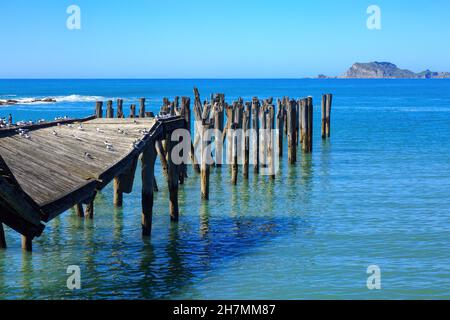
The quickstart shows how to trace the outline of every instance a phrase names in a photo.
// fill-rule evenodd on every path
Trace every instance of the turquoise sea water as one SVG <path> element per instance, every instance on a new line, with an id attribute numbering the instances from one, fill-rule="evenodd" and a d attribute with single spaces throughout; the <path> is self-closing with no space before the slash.
<path id="1" fill-rule="evenodd" d="M 0 117 L 12 114 L 15 121 L 67 115 L 73 117 L 92 115 L 95 99 L 124 98 L 126 109 L 141 96 L 148 98 L 148 109 L 157 111 L 164 96 L 192 95 L 192 86 L 198 86 L 203 99 L 213 92 L 224 92 L 228 102 L 240 96 L 247 100 L 252 97 L 313 96 L 315 104 L 314 152 L 306 157 L 299 152 L 297 165 L 289 166 L 284 156 L 276 181 L 252 175 L 247 183 L 240 175 L 237 186 L 230 186 L 230 173 L 227 167 L 212 169 L 209 202 L 200 202 L 199 178 L 189 167 L 189 178 L 180 189 L 180 223 L 172 225 L 169 220 L 167 187 L 157 165 L 157 178 L 160 190 L 155 196 L 153 233 L 151 240 L 142 241 L 140 233 L 140 174 L 136 175 L 134 193 L 124 196 L 124 209 L 115 209 L 112 204 L 112 187 L 108 186 L 97 197 L 94 221 L 79 220 L 71 210 L 49 223 L 42 236 L 35 240 L 32 254 L 21 252 L 19 235 L 6 227 L 8 249 L 0 251 L 0 298 L 7 299 L 132 299 L 177 298 L 230 299 L 307 299 L 351 299 L 450 298 L 450 149 L 447 139 L 450 135 L 450 81 L 446 80 L 328 80 L 0 80 L 0 99 L 18 99 L 38 97 L 58 97 L 58 104 L 40 104 L 0 107 Z M 328 92 L 334 93 L 331 140 L 322 143 L 320 136 L 320 94 Z M 66 286 L 68 265 L 80 265 L 82 290 L 69 291 Z M 366 285 L 368 265 L 378 265 L 381 270 L 381 290 L 368 290 Z"/>

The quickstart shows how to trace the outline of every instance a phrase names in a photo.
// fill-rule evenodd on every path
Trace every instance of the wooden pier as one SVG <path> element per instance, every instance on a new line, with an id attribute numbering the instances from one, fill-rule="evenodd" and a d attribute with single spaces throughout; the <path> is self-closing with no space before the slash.
<path id="1" fill-rule="evenodd" d="M 178 189 L 187 177 L 186 163 L 176 164 L 172 158 L 172 151 L 177 142 L 171 139 L 173 132 L 178 129 L 185 129 L 191 132 L 190 97 L 182 97 L 179 105 L 179 96 L 172 101 L 165 97 L 158 116 L 153 118 L 153 113 L 145 111 L 145 98 L 139 99 L 139 111 L 133 103 L 127 119 L 124 114 L 122 98 L 117 100 L 115 111 L 113 101 L 107 101 L 104 115 L 102 102 L 96 102 L 94 115 L 83 119 L 69 119 L 45 123 L 0 129 L 0 248 L 6 248 L 3 223 L 22 235 L 22 247 L 31 252 L 33 238 L 40 236 L 48 222 L 73 206 L 78 217 L 94 219 L 94 200 L 97 193 L 110 183 L 114 183 L 114 206 L 123 206 L 123 193 L 132 193 L 137 161 L 141 161 L 142 191 L 142 233 L 143 237 L 151 235 L 153 204 L 153 193 L 158 189 L 154 174 L 155 160 L 159 157 L 168 186 L 170 219 L 174 222 L 179 220 Z M 303 153 L 311 153 L 313 149 L 313 99 L 309 97 L 295 100 L 285 97 L 277 100 L 277 109 L 273 104 L 274 98 L 262 99 L 256 97 L 246 103 L 240 98 L 230 104 L 226 103 L 224 94 L 212 94 L 210 100 L 201 101 L 199 91 L 194 87 L 194 120 L 195 137 L 190 139 L 187 157 L 195 172 L 201 175 L 201 199 L 208 202 L 211 167 L 221 168 L 224 158 L 231 171 L 231 184 L 238 184 L 241 164 L 243 179 L 248 179 L 251 165 L 255 174 L 261 174 L 264 168 L 266 173 L 273 180 L 276 175 L 275 161 L 283 156 L 283 134 L 287 140 L 289 164 L 296 165 L 298 145 Z M 331 93 L 322 97 L 322 139 L 330 138 Z M 211 144 L 215 144 L 215 153 L 211 151 Z"/>
<path id="2" fill-rule="evenodd" d="M 78 215 L 93 218 L 94 212 L 93 203 L 96 193 L 115 179 L 115 205 L 121 205 L 122 193 L 131 193 L 138 158 L 142 153 L 143 176 L 147 178 L 146 174 L 151 173 L 147 184 L 143 183 L 143 198 L 148 199 L 153 190 L 153 170 L 154 160 L 152 159 L 155 142 L 162 139 L 176 129 L 185 127 L 185 120 L 178 116 L 157 120 L 153 118 L 104 118 L 98 115 L 83 119 L 67 120 L 0 130 L 0 221 L 24 236 L 23 245 L 24 249 L 31 250 L 31 240 L 41 234 L 46 223 L 75 205 Z M 148 234 L 147 222 L 150 211 L 146 202 L 143 211 L 143 233 Z M 0 246 L 6 246 L 2 227 L 0 231 Z M 108 117 L 112 116 L 112 106 L 108 103 Z M 82 204 L 87 205 L 84 213 Z"/>

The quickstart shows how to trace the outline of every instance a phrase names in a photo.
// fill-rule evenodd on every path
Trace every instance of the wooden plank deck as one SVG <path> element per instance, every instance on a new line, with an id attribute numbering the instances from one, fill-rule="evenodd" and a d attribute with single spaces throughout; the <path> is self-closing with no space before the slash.
<path id="1" fill-rule="evenodd" d="M 84 122 L 76 122 L 72 124 L 49 127 L 35 130 L 29 132 L 29 139 L 17 134 L 0 139 L 0 154 L 25 192 L 41 207 L 54 201 L 64 195 L 81 188 L 90 180 L 97 180 L 102 173 L 135 149 L 134 142 L 141 139 L 145 136 L 142 131 L 150 132 L 155 123 L 155 119 L 149 118 L 142 119 L 96 119 Z M 105 142 L 112 144 L 112 149 L 107 149 Z"/>

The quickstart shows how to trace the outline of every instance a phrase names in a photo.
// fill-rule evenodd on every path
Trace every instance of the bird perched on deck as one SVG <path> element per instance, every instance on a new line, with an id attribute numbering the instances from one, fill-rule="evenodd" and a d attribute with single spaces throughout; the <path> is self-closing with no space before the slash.
<path id="1" fill-rule="evenodd" d="M 93 159 L 92 155 L 86 152 L 84 153 L 84 157 L 89 159 Z"/>
<path id="2" fill-rule="evenodd" d="M 77 129 L 81 131 L 84 131 L 84 129 L 82 125 L 80 124 Z"/>
<path id="3" fill-rule="evenodd" d="M 103 132 L 100 128 L 96 128 L 96 130 L 98 133 L 102 133 Z"/>
<path id="4" fill-rule="evenodd" d="M 113 150 L 113 145 L 107 141 L 104 142 L 104 143 L 107 149 L 109 150 Z"/>
<path id="5" fill-rule="evenodd" d="M 117 129 L 120 134 L 125 134 L 125 131 L 119 128 Z"/>
<path id="6" fill-rule="evenodd" d="M 53 129 L 52 133 L 55 137 L 56 136 L 59 134 L 54 130 Z"/>
<path id="7" fill-rule="evenodd" d="M 31 139 L 31 136 L 28 134 L 26 133 L 22 136 L 27 139 Z"/>

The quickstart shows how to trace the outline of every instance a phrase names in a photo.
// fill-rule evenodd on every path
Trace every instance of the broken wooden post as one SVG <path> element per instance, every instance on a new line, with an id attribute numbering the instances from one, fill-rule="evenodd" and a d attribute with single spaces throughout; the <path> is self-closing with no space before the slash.
<path id="1" fill-rule="evenodd" d="M 232 130 L 230 135 L 231 137 L 231 152 L 232 158 L 231 156 L 232 165 L 232 169 L 231 182 L 234 186 L 235 185 L 237 184 L 238 164 L 238 140 L 237 127 L 238 127 L 237 123 L 233 123 L 231 127 Z"/>
<path id="2" fill-rule="evenodd" d="M 154 181 L 154 167 L 156 156 L 155 142 L 152 139 L 142 153 L 141 158 L 141 165 L 142 187 L 142 196 L 141 200 L 142 208 L 141 220 L 142 230 L 142 236 L 146 237 L 151 235 L 152 223 L 153 203 Z"/>
<path id="3" fill-rule="evenodd" d="M 32 252 L 32 237 L 27 236 L 23 235 L 21 237 L 22 249 L 29 252 Z"/>
<path id="4" fill-rule="evenodd" d="M 86 208 L 85 213 L 87 218 L 92 220 L 94 217 L 94 199 L 90 200 L 86 206 Z"/>
<path id="5" fill-rule="evenodd" d="M 302 121 L 302 114 L 304 106 L 304 99 L 299 99 L 297 100 L 298 108 L 298 116 L 297 114 L 299 125 L 299 144 L 301 145 L 303 142 L 303 135 L 302 135 L 304 123 Z"/>
<path id="6" fill-rule="evenodd" d="M 186 97 L 182 97 L 181 102 L 181 106 L 182 107 L 178 108 L 178 97 L 176 97 L 175 100 L 175 107 L 177 115 L 181 116 L 184 120 L 184 129 L 188 130 L 189 136 L 189 143 L 192 147 L 192 141 L 190 133 L 190 98 Z M 181 154 L 184 160 L 185 159 L 181 165 L 180 172 L 180 184 L 184 184 L 184 180 L 188 177 L 187 172 L 187 158 L 184 154 L 184 149 L 183 151 L 182 149 Z"/>
<path id="7" fill-rule="evenodd" d="M 263 105 L 259 110 L 259 115 L 258 113 L 260 129 L 259 132 L 259 165 L 266 166 L 267 164 L 266 159 L 267 161 L 266 154 L 266 130 L 267 126 L 266 121 L 266 116 L 267 106 L 266 101 L 263 101 Z"/>
<path id="8" fill-rule="evenodd" d="M 310 152 L 311 153 L 313 149 L 313 100 L 311 96 L 310 95 L 307 99 L 308 111 L 308 133 L 307 131 L 308 137 L 308 152 Z"/>
<path id="9" fill-rule="evenodd" d="M 117 118 L 124 118 L 123 107 L 123 99 L 117 99 Z"/>
<path id="10" fill-rule="evenodd" d="M 326 103 L 326 136 L 329 137 L 330 137 L 330 129 L 331 119 L 330 121 L 331 116 L 332 98 L 332 94 L 327 94 Z"/>
<path id="11" fill-rule="evenodd" d="M 135 104 L 131 104 L 130 107 L 130 118 L 135 118 L 136 116 L 136 106 Z"/>
<path id="12" fill-rule="evenodd" d="M 120 176 L 116 176 L 114 179 L 114 191 L 113 202 L 114 206 L 118 207 L 122 207 L 123 203 L 123 193 L 121 185 L 122 183 L 121 178 Z"/>
<path id="13" fill-rule="evenodd" d="M 268 174 L 271 179 L 275 179 L 275 173 L 274 150 L 274 106 L 269 104 L 266 116 L 266 134 L 267 154 L 267 158 Z"/>
<path id="14" fill-rule="evenodd" d="M 245 109 L 243 113 L 243 119 L 242 123 L 243 127 L 244 152 L 243 157 L 244 155 L 243 164 L 243 175 L 244 179 L 248 179 L 249 175 L 249 167 L 250 145 L 250 135 L 251 113 L 251 104 L 252 103 L 248 102 L 245 105 Z"/>
<path id="15" fill-rule="evenodd" d="M 159 157 L 162 168 L 163 173 L 166 178 L 168 177 L 168 167 L 167 154 L 165 149 L 161 140 L 157 140 L 155 144 L 156 150 Z"/>
<path id="16" fill-rule="evenodd" d="M 301 130 L 302 150 L 304 153 L 308 152 L 308 140 L 307 136 L 308 130 L 308 110 L 307 99 L 302 99 L 301 112 L 301 125 L 302 123 Z"/>
<path id="17" fill-rule="evenodd" d="M 106 119 L 107 118 L 114 118 L 113 102 L 112 100 L 108 100 L 107 103 Z"/>
<path id="18" fill-rule="evenodd" d="M 226 105 L 226 111 L 227 121 L 224 135 L 224 139 L 226 136 L 226 154 L 227 164 L 230 165 L 232 164 L 232 152 L 233 138 L 233 134 L 232 127 L 234 123 L 234 104 L 235 106 L 234 102 L 233 105 Z"/>
<path id="19" fill-rule="evenodd" d="M 103 113 L 102 109 L 103 103 L 102 101 L 97 101 L 96 104 L 96 112 L 95 114 L 96 118 L 101 118 L 103 117 Z"/>
<path id="20" fill-rule="evenodd" d="M 140 103 L 139 116 L 140 118 L 144 118 L 145 116 L 145 98 L 140 98 Z"/>
<path id="21" fill-rule="evenodd" d="M 203 119 L 202 117 L 203 113 L 202 106 L 198 89 L 194 87 L 193 89 L 195 98 L 194 101 L 194 122 L 195 132 L 194 141 L 191 147 L 191 155 L 193 163 L 193 167 L 196 172 L 200 174 L 200 166 L 197 157 L 196 152 L 198 144 L 201 139 L 201 135 Z"/>
<path id="22" fill-rule="evenodd" d="M 278 152 L 279 157 L 281 158 L 283 154 L 283 137 L 284 117 L 284 109 L 282 103 L 280 99 L 278 99 L 277 102 L 277 112 L 276 121 L 277 125 L 276 126 L 278 131 L 277 132 Z"/>
<path id="23" fill-rule="evenodd" d="M 208 147 L 209 141 L 209 133 L 210 125 L 207 121 L 202 124 L 201 141 L 201 167 L 200 165 L 201 171 L 201 198 L 205 200 L 209 200 L 209 186 L 210 168 L 210 164 L 208 163 L 208 159 L 210 155 L 210 148 Z"/>
<path id="24" fill-rule="evenodd" d="M 254 173 L 258 173 L 259 171 L 259 109 L 260 105 L 259 100 L 257 97 L 253 97 L 252 100 L 251 113 L 253 114 L 251 115 L 252 121 L 252 131 L 253 135 L 252 142 L 252 151 L 253 149 L 252 158 L 252 162 L 254 166 Z"/>
<path id="25" fill-rule="evenodd" d="M 322 139 L 326 139 L 327 135 L 326 134 L 326 130 L 327 122 L 326 113 L 327 95 L 325 94 L 322 95 L 321 114 L 321 135 Z"/>
<path id="26" fill-rule="evenodd" d="M 75 205 L 75 207 L 76 215 L 81 218 L 84 218 L 84 211 L 82 203 L 79 203 Z"/>
<path id="27" fill-rule="evenodd" d="M 215 103 L 214 108 L 214 119 L 215 141 L 215 163 L 217 167 L 221 167 L 223 162 L 223 145 L 224 123 L 224 115 L 225 101 L 224 103 L 225 96 L 222 94 L 218 94 L 218 102 Z"/>
<path id="28" fill-rule="evenodd" d="M 296 161 L 296 150 L 295 135 L 296 117 L 297 119 L 296 112 L 296 101 L 294 100 L 290 100 L 288 105 L 287 106 L 287 118 L 288 132 L 287 136 L 288 140 L 288 162 L 293 165 Z"/>
<path id="29" fill-rule="evenodd" d="M 3 225 L 3 224 L 0 220 L 0 249 L 4 249 L 7 248 L 6 239 L 4 230 Z"/>
<path id="30" fill-rule="evenodd" d="M 178 196 L 179 176 L 179 165 L 175 164 L 172 159 L 172 152 L 174 145 L 175 147 L 176 142 L 172 141 L 171 137 L 171 133 L 167 133 L 166 137 L 167 157 L 168 172 L 168 176 L 167 181 L 168 179 L 169 197 L 169 205 L 170 215 L 171 221 L 177 222 L 179 218 Z"/>

